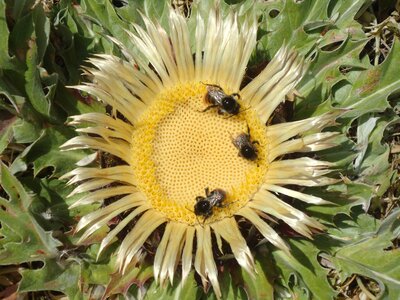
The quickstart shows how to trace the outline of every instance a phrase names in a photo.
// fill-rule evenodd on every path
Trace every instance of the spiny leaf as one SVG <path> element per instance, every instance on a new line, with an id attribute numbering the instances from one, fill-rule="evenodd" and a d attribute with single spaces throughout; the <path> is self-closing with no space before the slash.
<path id="1" fill-rule="evenodd" d="M 35 291 L 58 291 L 63 293 L 71 300 L 89 299 L 80 290 L 79 282 L 80 280 L 81 266 L 75 262 L 65 263 L 54 259 L 50 260 L 46 260 L 43 267 L 35 270 L 31 269 L 21 269 L 22 278 L 19 287 L 19 293 Z"/>
<path id="2" fill-rule="evenodd" d="M 9 32 L 7 25 L 5 11 L 6 13 L 6 5 L 4 0 L 0 0 L 0 69 L 17 70 L 18 70 L 18 64 L 15 58 L 10 57 L 9 54 L 8 44 Z"/>
<path id="3" fill-rule="evenodd" d="M 368 70 L 361 72 L 357 78 L 353 83 L 350 91 L 346 98 L 342 99 L 336 99 L 336 102 L 342 107 L 351 108 L 352 110 L 345 114 L 348 118 L 371 112 L 381 112 L 390 107 L 387 98 L 390 94 L 400 89 L 400 79 L 398 75 L 398 68 L 397 63 L 400 59 L 400 42 L 396 38 L 387 59 L 381 64 Z"/>
<path id="4" fill-rule="evenodd" d="M 327 279 L 328 271 L 321 267 L 317 258 L 321 250 L 310 241 L 305 239 L 291 239 L 289 241 L 292 257 L 288 257 L 283 251 L 279 250 L 273 252 L 273 256 L 277 263 L 277 267 L 280 273 L 281 285 L 286 287 L 292 294 L 292 298 L 308 299 L 311 295 L 316 299 L 333 299 L 336 293 L 333 290 L 329 284 Z"/>
<path id="5" fill-rule="evenodd" d="M 378 228 L 374 230 L 368 229 L 360 224 L 359 229 L 360 233 L 357 235 L 349 235 L 350 238 L 346 244 L 336 250 L 330 258 L 340 273 L 343 281 L 352 274 L 358 274 L 369 277 L 381 283 L 386 289 L 382 291 L 383 297 L 386 296 L 390 299 L 397 299 L 400 292 L 400 266 L 398 263 L 400 260 L 400 253 L 397 248 L 393 248 L 392 240 L 399 237 L 395 233 L 400 227 L 400 209 L 395 209 Z"/>
<path id="6" fill-rule="evenodd" d="M 126 295 L 131 286 L 134 285 L 138 288 L 142 288 L 148 280 L 153 277 L 153 273 L 152 266 L 148 265 L 142 265 L 138 267 L 129 267 L 124 274 L 119 273 L 121 272 L 116 272 L 112 274 L 108 283 L 107 282 L 107 287 L 102 299 L 107 299 L 112 295 L 119 294 Z"/>
<path id="7" fill-rule="evenodd" d="M 17 120 L 17 118 L 12 116 L 11 115 L 0 110 L 0 119 L 1 117 L 2 121 L 0 124 L 0 154 L 4 151 L 10 142 L 12 138 L 13 133 L 12 129 L 13 125 Z"/>
<path id="8" fill-rule="evenodd" d="M 29 50 L 27 51 L 26 62 L 28 69 L 25 74 L 26 86 L 25 84 L 27 94 L 31 104 L 38 113 L 43 117 L 53 119 L 50 115 L 51 103 L 46 98 L 42 88 L 39 73 L 38 67 L 39 63 L 38 56 L 38 50 L 37 45 L 35 41 L 35 36 L 33 36 L 33 40 L 29 41 Z"/>
<path id="9" fill-rule="evenodd" d="M 318 1 L 306 0 L 304 1 L 288 1 L 272 2 L 268 4 L 267 9 L 264 15 L 265 20 L 261 26 L 266 33 L 260 41 L 265 48 L 270 50 L 274 53 L 285 43 L 297 49 L 303 49 L 304 53 L 311 49 L 319 39 L 323 39 L 323 36 L 331 29 L 337 27 L 346 31 L 351 27 L 357 26 L 361 28 L 353 19 L 360 7 L 364 4 L 365 0 L 352 1 L 351 5 L 334 2 L 338 4 L 332 8 L 332 2 L 326 1 Z"/>
<path id="10" fill-rule="evenodd" d="M 3 209 L 0 210 L 0 218 L 2 227 L 0 231 L 3 237 L 0 241 L 1 248 L 0 253 L 0 264 L 16 264 L 33 261 L 42 260 L 46 258 L 53 257 L 57 254 L 57 247 L 62 245 L 59 241 L 53 238 L 51 232 L 46 232 L 37 222 L 32 215 L 29 209 L 32 202 L 32 198 L 17 179 L 12 175 L 4 164 L 0 164 L 0 182 L 4 190 L 9 195 L 9 200 L 0 197 L 0 202 Z"/>
<path id="11" fill-rule="evenodd" d="M 265 251 L 259 251 L 255 257 L 255 276 L 250 275 L 242 269 L 241 270 L 243 281 L 243 288 L 247 295 L 249 299 L 274 299 L 274 285 L 273 285 L 276 275 L 275 267 L 272 261 L 270 253 Z"/>
<path id="12" fill-rule="evenodd" d="M 194 279 L 194 273 L 192 270 L 189 274 L 187 279 L 183 285 L 181 283 L 181 278 L 177 278 L 174 282 L 172 286 L 170 285 L 164 287 L 157 284 L 153 281 L 151 285 L 147 289 L 145 300 L 160 300 L 158 299 L 172 300 L 176 299 L 189 300 L 197 299 L 199 298 L 198 294 L 201 290 L 197 285 Z"/>
<path id="13" fill-rule="evenodd" d="M 58 177 L 64 174 L 74 168 L 75 163 L 87 155 L 87 151 L 74 151 L 60 152 L 60 146 L 75 135 L 72 130 L 63 126 L 53 126 L 44 130 L 38 140 L 34 142 L 30 150 L 27 154 L 26 159 L 27 162 L 32 162 L 34 167 L 34 174 L 35 176 L 44 169 L 49 167 L 54 169 L 51 175 Z"/>
<path id="14" fill-rule="evenodd" d="M 389 162 L 389 157 L 390 149 L 389 145 L 381 142 L 387 129 L 400 121 L 399 117 L 394 115 L 386 114 L 385 116 L 376 118 L 377 122 L 370 134 L 367 147 L 365 150 L 366 154 L 360 162 L 358 168 L 359 177 L 357 181 L 369 184 L 374 188 L 377 196 L 381 196 L 393 182 L 392 173 L 397 173 L 392 170 L 392 166 Z M 368 113 L 364 119 L 366 118 L 373 119 Z"/>

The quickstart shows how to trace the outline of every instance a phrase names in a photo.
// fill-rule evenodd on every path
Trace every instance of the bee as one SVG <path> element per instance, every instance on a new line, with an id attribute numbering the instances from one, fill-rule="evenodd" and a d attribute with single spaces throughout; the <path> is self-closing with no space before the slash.
<path id="1" fill-rule="evenodd" d="M 196 216 L 200 216 L 204 217 L 204 223 L 206 219 L 213 215 L 213 207 L 224 207 L 223 202 L 225 200 L 226 196 L 226 192 L 221 189 L 214 189 L 214 190 L 210 192 L 208 186 L 205 190 L 206 197 L 201 196 L 197 196 L 196 199 L 196 203 L 194 206 L 194 212 Z"/>
<path id="2" fill-rule="evenodd" d="M 205 99 L 208 104 L 211 104 L 207 108 L 202 111 L 203 112 L 216 107 L 218 108 L 218 113 L 221 114 L 237 115 L 240 110 L 240 105 L 237 100 L 240 99 L 240 95 L 238 93 L 234 93 L 229 95 L 226 94 L 220 86 L 211 84 L 207 84 L 207 94 L 205 95 Z"/>
<path id="3" fill-rule="evenodd" d="M 257 141 L 251 141 L 250 130 L 248 126 L 247 125 L 248 133 L 243 133 L 239 134 L 236 138 L 232 139 L 232 141 L 234 145 L 239 151 L 238 155 L 248 160 L 253 161 L 257 159 L 258 157 L 257 153 L 258 151 L 256 147 L 255 148 L 255 144 L 259 144 L 259 142 Z"/>

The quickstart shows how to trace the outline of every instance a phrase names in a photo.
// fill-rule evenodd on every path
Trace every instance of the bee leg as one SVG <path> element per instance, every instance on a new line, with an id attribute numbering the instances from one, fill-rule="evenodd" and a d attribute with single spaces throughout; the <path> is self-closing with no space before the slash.
<path id="1" fill-rule="evenodd" d="M 248 124 L 249 123 L 246 123 L 247 127 L 247 134 L 250 139 L 250 128 Z"/>
<path id="2" fill-rule="evenodd" d="M 220 208 L 224 208 L 229 206 L 239 201 L 240 200 L 237 200 L 229 203 L 223 204 L 221 203 L 217 206 Z"/>
<path id="3" fill-rule="evenodd" d="M 259 142 L 255 140 L 256 141 L 252 141 L 252 145 L 253 144 L 261 145 L 260 144 Z"/>
<path id="4" fill-rule="evenodd" d="M 196 199 L 196 203 L 202 200 L 204 200 L 204 197 L 201 196 L 197 196 Z"/>
<path id="5" fill-rule="evenodd" d="M 202 83 L 204 85 L 214 87 L 222 90 L 222 88 L 218 85 L 214 84 L 210 84 L 202 82 L 199 83 Z"/>
<path id="6" fill-rule="evenodd" d="M 217 112 L 218 112 L 219 115 L 223 115 L 224 113 L 224 112 L 220 107 Z"/>
<path id="7" fill-rule="evenodd" d="M 202 222 L 201 226 L 204 227 L 205 222 L 208 217 L 207 215 L 205 218 L 204 216 L 203 224 Z"/>
<path id="8" fill-rule="evenodd" d="M 229 96 L 237 96 L 239 100 L 240 98 L 241 100 L 241 98 L 240 94 L 236 93 L 234 93 Z"/>
<path id="9" fill-rule="evenodd" d="M 209 106 L 203 110 L 199 111 L 201 112 L 205 112 L 212 108 L 217 107 L 217 105 L 211 105 Z"/>
<path id="10" fill-rule="evenodd" d="M 196 214 L 196 218 L 198 225 L 199 223 L 201 227 L 204 227 L 204 221 L 202 224 L 200 221 L 197 215 Z"/>
<path id="11" fill-rule="evenodd" d="M 186 206 L 184 207 L 189 211 L 193 213 L 196 213 L 190 209 Z M 196 215 L 196 217 L 197 217 L 197 216 Z"/>
<path id="12" fill-rule="evenodd" d="M 228 119 L 234 116 L 235 115 L 230 115 L 226 117 L 224 117 L 224 119 Z M 223 114 L 222 112 L 221 114 Z"/>
<path id="13" fill-rule="evenodd" d="M 206 187 L 205 189 L 205 193 L 208 198 L 210 194 L 209 191 L 209 187 Z"/>

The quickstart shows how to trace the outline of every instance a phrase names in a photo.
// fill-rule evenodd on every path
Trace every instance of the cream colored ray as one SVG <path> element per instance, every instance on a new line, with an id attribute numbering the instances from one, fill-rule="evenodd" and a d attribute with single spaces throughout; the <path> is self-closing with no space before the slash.
<path id="1" fill-rule="evenodd" d="M 98 168 L 80 167 L 73 170 L 63 175 L 60 180 L 71 178 L 68 182 L 69 185 L 85 180 L 93 178 L 100 178 L 107 179 L 115 181 L 125 182 L 134 185 L 136 183 L 133 179 L 133 169 L 129 166 L 121 165 L 119 166 L 103 168 Z"/>
<path id="2" fill-rule="evenodd" d="M 194 65 L 192 57 L 192 53 L 190 48 L 190 44 L 188 28 L 185 20 L 183 16 L 176 12 L 171 11 L 170 15 L 170 19 L 171 41 L 174 46 L 174 50 L 177 68 L 179 78 L 181 82 L 193 80 L 194 76 Z"/>
<path id="3" fill-rule="evenodd" d="M 161 271 L 163 266 L 163 262 L 165 258 L 168 244 L 171 236 L 173 227 L 173 223 L 167 223 L 161 240 L 157 247 L 157 249 L 154 260 L 153 267 L 154 278 L 156 282 L 159 282 L 163 284 L 165 280 L 165 276 L 163 279 L 161 276 Z"/>
<path id="4" fill-rule="evenodd" d="M 164 82 L 160 78 L 157 73 L 152 70 L 149 66 L 149 60 L 146 56 L 145 53 L 141 53 L 146 57 L 138 57 L 136 61 L 140 73 L 144 76 L 150 79 L 150 81 L 154 83 L 157 87 L 154 91 L 158 91 L 158 92 L 162 91 L 165 87 Z M 131 32 L 127 30 L 124 32 L 126 32 L 130 39 L 133 44 L 135 44 L 135 39 L 136 38 L 139 39 L 141 38 L 137 37 Z M 134 35 L 136 37 L 134 38 L 133 38 Z"/>
<path id="5" fill-rule="evenodd" d="M 210 225 L 215 232 L 222 236 L 223 239 L 227 241 L 230 246 L 233 253 L 238 263 L 250 274 L 254 275 L 254 263 L 252 255 L 247 245 L 246 241 L 243 237 L 240 231 L 234 218 L 226 218 L 216 223 Z"/>
<path id="6" fill-rule="evenodd" d="M 197 241 L 195 257 L 194 261 L 194 265 L 196 272 L 200 275 L 202 282 L 203 286 L 205 286 L 208 281 L 207 280 L 207 275 L 205 269 L 204 246 L 204 229 L 200 226 L 196 226 L 196 241 Z M 206 228 L 210 225 L 205 225 Z"/>
<path id="7" fill-rule="evenodd" d="M 231 83 L 227 81 L 228 73 L 229 69 L 236 63 L 237 57 L 232 56 L 232 43 L 234 42 L 238 43 L 238 37 L 237 39 L 238 32 L 237 23 L 237 19 L 236 15 L 231 12 L 227 15 L 227 20 L 229 20 L 229 24 L 228 22 L 221 24 L 221 31 L 222 36 L 215 46 L 217 49 L 213 62 L 213 73 L 216 83 L 222 87 L 229 93 L 232 88 Z M 230 62 L 229 66 L 227 63 L 228 59 Z"/>
<path id="8" fill-rule="evenodd" d="M 68 121 L 68 125 L 81 125 L 87 123 L 87 122 L 92 123 L 105 128 L 109 128 L 113 130 L 117 131 L 122 135 L 127 136 L 132 134 L 133 128 L 132 126 L 121 120 L 113 118 L 102 113 L 90 112 L 92 113 L 86 113 L 82 115 L 76 115 L 70 117 L 71 121 Z"/>
<path id="9" fill-rule="evenodd" d="M 273 230 L 265 221 L 260 218 L 254 210 L 247 206 L 240 209 L 236 214 L 242 216 L 251 222 L 266 239 L 278 248 L 282 250 L 290 256 L 290 249 L 276 231 Z"/>
<path id="10" fill-rule="evenodd" d="M 192 266 L 193 254 L 192 255 L 193 249 L 193 243 L 195 231 L 195 229 L 193 226 L 189 226 L 186 230 L 185 243 L 182 254 L 182 285 L 186 280 L 190 272 Z"/>
<path id="11" fill-rule="evenodd" d="M 143 212 L 149 209 L 150 209 L 150 207 L 146 202 L 142 200 L 143 201 L 141 205 L 137 207 L 127 216 L 113 229 L 110 231 L 102 241 L 98 252 L 97 259 L 98 259 L 103 250 L 108 246 L 117 235 L 119 233 L 138 215 Z"/>
<path id="12" fill-rule="evenodd" d="M 165 257 L 164 257 L 160 274 L 160 282 L 164 282 L 167 277 L 170 279 L 171 286 L 173 283 L 173 279 L 177 264 L 182 252 L 183 242 L 184 235 L 186 230 L 186 225 L 179 223 L 172 223 L 172 228 L 173 234 L 169 238 L 168 244 L 165 253 Z"/>
<path id="13" fill-rule="evenodd" d="M 135 24 L 134 27 L 139 36 L 138 36 L 131 32 L 127 31 L 127 33 L 138 48 L 155 70 L 157 74 L 161 79 L 163 86 L 167 88 L 172 86 L 174 84 L 171 79 L 165 66 L 162 58 L 149 35 L 139 26 Z"/>
<path id="14" fill-rule="evenodd" d="M 279 79 L 288 57 L 290 53 L 288 48 L 286 46 L 282 46 L 270 62 L 259 75 L 255 78 L 241 91 L 244 101 L 247 101 L 247 104 L 253 107 L 257 106 L 263 98 L 263 93 L 259 91 L 263 88 L 268 90 L 269 89 L 276 84 Z"/>
<path id="15" fill-rule="evenodd" d="M 274 147 L 279 144 L 297 135 L 306 133 L 311 130 L 314 132 L 319 132 L 323 128 L 329 125 L 334 123 L 335 117 L 342 113 L 341 111 L 334 111 L 336 112 L 331 112 L 315 117 L 308 118 L 303 120 L 272 125 L 267 126 L 266 130 L 266 134 L 271 144 L 271 147 Z"/>
<path id="16" fill-rule="evenodd" d="M 237 15 L 231 13 L 233 21 L 230 30 L 224 29 L 225 34 L 224 39 L 224 43 L 220 45 L 221 47 L 220 51 L 224 53 L 218 53 L 216 56 L 220 58 L 219 65 L 225 67 L 217 67 L 217 74 L 216 76 L 220 85 L 228 88 L 228 92 L 234 91 L 237 92 L 239 87 L 235 87 L 230 79 L 232 76 L 232 72 L 235 72 L 234 76 L 239 76 L 239 70 L 237 70 L 241 57 L 242 46 L 239 36 L 239 32 L 237 19 Z"/>
<path id="17" fill-rule="evenodd" d="M 100 138 L 92 137 L 79 136 L 71 139 L 59 147 L 63 150 L 92 149 L 101 150 L 108 153 L 112 154 L 124 160 L 129 163 L 131 163 L 131 158 L 129 156 L 127 157 L 126 153 L 129 153 L 130 148 L 130 144 L 121 140 L 114 139 L 112 143 L 107 143 L 104 139 Z"/>
<path id="18" fill-rule="evenodd" d="M 89 62 L 95 66 L 101 71 L 105 72 L 126 82 L 134 89 L 136 94 L 141 98 L 141 100 L 147 104 L 149 104 L 154 97 L 162 88 L 162 83 L 158 77 L 154 78 L 146 73 L 139 70 L 139 66 L 134 62 L 127 62 L 118 57 L 112 55 L 104 54 L 97 54 L 96 56 L 89 59 Z"/>
<path id="19" fill-rule="evenodd" d="M 116 264 L 120 266 L 120 270 L 124 273 L 131 259 L 135 256 L 137 252 L 153 231 L 159 226 L 167 221 L 167 219 L 158 213 L 151 209 L 146 211 L 140 218 L 133 229 L 129 232 L 123 241 L 118 251 Z"/>
<path id="20" fill-rule="evenodd" d="M 70 204 L 70 208 L 74 208 L 80 205 L 92 204 L 98 202 L 100 202 L 110 197 L 122 195 L 127 194 L 132 197 L 133 195 L 134 197 L 136 192 L 137 194 L 137 188 L 129 185 L 130 186 L 125 186 L 109 187 L 109 188 L 91 192 L 91 193 L 84 196 L 71 205 Z"/>
<path id="21" fill-rule="evenodd" d="M 110 79 L 110 77 L 114 78 L 116 76 L 108 76 L 96 70 L 92 70 L 91 72 L 95 78 L 96 84 L 96 88 L 112 96 L 106 100 L 110 105 L 119 107 L 121 113 L 131 110 L 135 113 L 135 119 L 137 119 L 140 114 L 147 109 L 146 104 L 139 99 L 136 94 L 133 93 L 133 88 L 118 78 L 114 79 Z"/>
<path id="22" fill-rule="evenodd" d="M 92 73 L 95 77 L 96 82 L 96 86 L 101 89 L 113 96 L 113 101 L 119 103 L 121 107 L 133 109 L 136 113 L 143 112 L 146 108 L 146 104 L 141 100 L 144 98 L 138 97 L 137 93 L 141 90 L 133 88 L 129 83 L 122 80 L 118 77 L 100 72 L 102 71 L 92 71 Z M 119 67 L 119 65 L 114 67 Z"/>
<path id="23" fill-rule="evenodd" d="M 130 110 L 127 104 L 116 101 L 114 99 L 109 93 L 100 88 L 96 85 L 91 83 L 85 83 L 84 85 L 80 85 L 74 86 L 74 88 L 88 93 L 96 97 L 101 101 L 111 105 L 113 109 L 119 111 L 131 124 L 135 123 L 138 117 L 138 116 L 135 111 Z"/>
<path id="24" fill-rule="evenodd" d="M 322 177 L 315 177 L 311 179 L 304 179 L 280 178 L 278 179 L 274 178 L 268 179 L 268 183 L 272 184 L 281 185 L 294 185 L 305 186 L 309 187 L 324 186 L 334 184 L 341 180 Z"/>
<path id="25" fill-rule="evenodd" d="M 70 197 L 76 194 L 87 192 L 92 190 L 96 190 L 100 188 L 115 182 L 114 180 L 108 179 L 93 179 L 86 182 L 82 183 L 73 190 L 67 197 Z"/>
<path id="26" fill-rule="evenodd" d="M 196 21 L 195 40 L 195 79 L 201 82 L 204 78 L 203 74 L 204 66 L 203 62 L 202 53 L 204 49 L 204 43 L 206 30 L 203 18 L 202 18 L 199 13 L 196 17 Z"/>
<path id="27" fill-rule="evenodd" d="M 287 204 L 272 194 L 265 190 L 261 190 L 253 196 L 253 201 L 249 202 L 249 207 L 257 209 L 274 216 L 282 220 L 290 226 L 295 230 L 307 237 L 311 239 L 311 232 L 308 227 L 313 227 L 323 231 L 324 227 L 320 223 L 309 217 L 302 212 L 298 210 Z"/>
<path id="28" fill-rule="evenodd" d="M 147 17 L 143 16 L 142 17 L 148 33 L 151 38 L 165 65 L 169 73 L 172 82 L 179 82 L 178 71 L 174 58 L 174 52 L 175 48 L 179 48 L 180 47 L 172 42 L 172 46 L 168 35 L 162 27 L 158 23 L 154 23 L 150 21 Z M 170 13 L 170 16 L 174 14 Z"/>
<path id="29" fill-rule="evenodd" d="M 196 233 L 198 237 L 198 244 L 201 240 L 202 250 L 202 256 L 200 259 L 202 260 L 201 264 L 203 265 L 204 270 L 203 274 L 205 274 L 203 281 L 209 279 L 217 296 L 217 297 L 221 298 L 221 293 L 220 286 L 218 280 L 218 272 L 213 255 L 211 240 L 210 226 L 205 226 L 204 229 L 200 226 L 196 226 Z M 196 252 L 196 257 L 195 261 L 196 261 L 198 252 Z M 196 267 L 196 262 L 195 265 Z"/>
<path id="30" fill-rule="evenodd" d="M 130 199 L 122 198 L 117 201 L 106 206 L 102 208 L 92 212 L 82 217 L 79 222 L 75 231 L 79 231 L 86 227 L 87 227 L 78 242 L 79 243 L 83 242 L 97 230 L 103 226 L 107 224 L 108 221 L 117 216 L 121 213 L 139 205 L 144 202 L 139 201 L 135 202 Z"/>
<path id="31" fill-rule="evenodd" d="M 76 131 L 79 132 L 89 134 L 98 135 L 103 138 L 106 142 L 110 143 L 114 143 L 114 139 L 119 139 L 124 140 L 124 141 L 129 143 L 131 134 L 130 135 L 126 135 L 122 132 L 120 132 L 115 130 L 111 130 L 100 126 L 95 126 L 97 127 L 93 127 L 77 128 Z"/>
<path id="32" fill-rule="evenodd" d="M 223 38 L 221 33 L 222 29 L 221 30 L 221 25 L 217 20 L 217 16 L 218 11 L 210 11 L 210 14 L 208 20 L 204 42 L 204 53 L 199 54 L 203 56 L 202 66 L 203 64 L 201 79 L 208 77 L 208 81 L 217 83 L 215 76 L 214 65 L 215 65 L 216 53 L 218 52 L 220 45 L 220 39 Z"/>
<path id="33" fill-rule="evenodd" d="M 213 234 L 214 232 L 214 234 L 218 249 L 223 255 L 224 253 L 224 252 L 222 248 L 222 240 L 221 236 L 218 232 L 214 230 Z"/>
<path id="34" fill-rule="evenodd" d="M 261 188 L 264 189 L 274 192 L 286 195 L 288 196 L 299 200 L 310 204 L 320 205 L 325 204 L 332 204 L 332 203 L 323 199 L 322 198 L 311 195 L 306 194 L 296 191 L 295 191 L 281 186 L 265 183 L 267 184 L 263 184 Z"/>
<path id="35" fill-rule="evenodd" d="M 311 152 L 318 151 L 330 148 L 338 144 L 334 143 L 334 141 L 339 134 L 340 133 L 334 132 L 326 132 L 324 133 L 318 133 L 295 139 L 289 140 L 280 144 L 280 145 L 271 149 L 267 154 L 269 161 L 273 161 L 278 157 L 282 155 L 297 152 Z"/>
<path id="36" fill-rule="evenodd" d="M 291 91 L 292 91 L 303 76 L 304 70 L 304 63 L 302 59 L 298 59 L 295 55 L 294 61 L 289 61 L 285 66 L 281 73 L 283 73 L 275 85 L 271 89 L 264 91 L 264 95 L 262 101 L 256 105 L 255 109 L 257 113 L 260 118 L 262 123 L 266 123 L 268 121 L 276 107 L 282 102 L 283 102 L 286 95 Z"/>
<path id="37" fill-rule="evenodd" d="M 243 78 L 245 74 L 247 65 L 249 61 L 251 55 L 256 45 L 257 23 L 254 15 L 250 16 L 249 15 L 250 21 L 246 20 L 242 25 L 239 38 L 241 41 L 241 45 L 239 51 L 242 51 L 241 56 L 238 60 L 239 60 L 235 71 L 234 69 L 230 74 L 229 82 L 231 82 L 231 87 L 234 92 L 238 91 Z M 233 45 L 232 48 L 236 48 Z"/>
<path id="38" fill-rule="evenodd" d="M 316 160 L 311 158 L 305 157 L 301 157 L 301 158 L 281 160 L 270 163 L 266 178 L 268 179 L 272 177 L 272 173 L 274 178 L 287 178 L 289 174 L 293 174 L 293 178 L 305 176 L 308 177 L 318 177 L 326 174 L 333 171 L 329 168 L 333 166 L 333 164 L 329 162 Z"/>

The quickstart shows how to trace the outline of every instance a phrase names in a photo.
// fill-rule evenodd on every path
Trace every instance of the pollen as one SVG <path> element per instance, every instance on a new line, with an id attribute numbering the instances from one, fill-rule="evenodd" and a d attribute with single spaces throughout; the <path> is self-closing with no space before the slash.
<path id="1" fill-rule="evenodd" d="M 205 221 L 209 223 L 233 216 L 235 212 L 249 201 L 262 183 L 268 168 L 267 155 L 268 143 L 265 132 L 266 128 L 251 108 L 241 104 L 241 110 L 238 115 L 232 116 L 219 114 L 217 108 L 211 108 L 204 112 L 208 105 L 204 99 L 207 92 L 206 85 L 200 82 L 182 84 L 165 90 L 154 99 L 135 127 L 132 137 L 132 148 L 134 176 L 139 188 L 146 196 L 151 206 L 169 219 L 174 221 L 192 225 L 198 224 L 199 220 L 194 213 L 194 207 L 197 195 L 205 197 L 205 188 L 212 190 L 218 188 L 226 191 L 227 197 L 224 201 L 224 207 L 214 207 L 212 216 Z M 256 141 L 257 154 L 258 158 L 254 161 L 250 161 L 240 156 L 238 150 L 233 143 L 233 139 L 242 133 L 249 133 L 252 141 Z"/>

